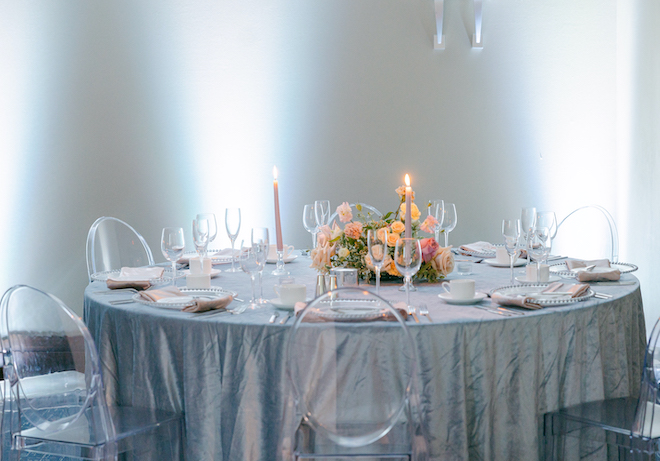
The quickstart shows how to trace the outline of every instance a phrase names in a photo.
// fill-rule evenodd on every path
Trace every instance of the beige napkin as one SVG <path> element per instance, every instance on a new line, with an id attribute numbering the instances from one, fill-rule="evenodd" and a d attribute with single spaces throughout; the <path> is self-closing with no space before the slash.
<path id="1" fill-rule="evenodd" d="M 578 284 L 574 284 L 566 285 L 561 282 L 555 282 L 548 285 L 541 293 L 548 293 L 563 292 L 570 293 L 572 298 L 580 297 L 586 294 L 589 289 L 589 285 L 584 283 Z"/>
<path id="2" fill-rule="evenodd" d="M 106 283 L 109 289 L 130 288 L 134 288 L 142 290 L 148 289 L 151 285 L 149 280 L 161 278 L 165 269 L 161 267 L 139 267 L 135 268 L 129 267 L 122 267 L 119 276 L 107 279 Z"/>
<path id="3" fill-rule="evenodd" d="M 498 304 L 508 306 L 513 306 L 525 308 L 530 309 L 541 309 L 542 307 L 535 298 L 527 296 L 508 296 L 497 293 L 493 293 L 490 298 Z"/>
<path id="4" fill-rule="evenodd" d="M 597 266 L 592 271 L 576 270 L 576 279 L 581 282 L 610 281 L 619 281 L 621 274 L 620 270 L 611 267 L 609 260 L 605 259 L 601 259 L 597 260 L 586 261 L 582 260 L 566 260 L 566 265 L 569 270 L 574 270 L 584 268 L 591 265 Z"/>
<path id="5" fill-rule="evenodd" d="M 356 322 L 373 321 L 396 321 L 396 318 L 392 314 L 388 313 L 382 316 L 371 319 L 357 319 Z M 304 322 L 311 323 L 333 321 L 332 319 L 329 319 L 312 314 L 309 314 L 305 316 Z M 403 320 L 407 320 L 408 316 L 407 309 L 405 303 L 399 302 L 392 307 L 396 309 Z M 297 302 L 294 306 L 294 313 L 297 317 L 303 309 L 307 306 L 307 303 L 301 302 Z"/>
<path id="6" fill-rule="evenodd" d="M 496 246 L 488 242 L 481 241 L 476 242 L 460 246 L 459 249 L 465 251 L 471 252 L 490 253 L 494 253 L 496 250 Z"/>
<path id="7" fill-rule="evenodd" d="M 199 313 L 214 310 L 224 310 L 233 301 L 233 297 L 230 295 L 217 299 L 209 300 L 195 299 L 192 305 L 184 307 L 181 311 L 193 313 Z M 176 287 L 171 286 L 160 289 L 144 291 L 139 294 L 144 299 L 148 301 L 156 302 L 161 299 L 182 296 L 187 296 Z"/>

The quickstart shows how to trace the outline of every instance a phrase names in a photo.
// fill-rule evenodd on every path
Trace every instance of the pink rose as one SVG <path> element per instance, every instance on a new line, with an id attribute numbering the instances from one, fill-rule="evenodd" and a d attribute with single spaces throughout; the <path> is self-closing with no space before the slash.
<path id="1" fill-rule="evenodd" d="M 421 225 L 420 228 L 423 231 L 429 233 L 434 233 L 435 229 L 438 224 L 438 223 L 437 219 L 433 216 L 432 215 L 428 215 L 427 217 Z"/>
<path id="2" fill-rule="evenodd" d="M 337 207 L 336 211 L 339 218 L 342 223 L 346 223 L 352 220 L 353 217 L 351 208 L 348 202 L 344 202 L 339 206 Z"/>
<path id="3" fill-rule="evenodd" d="M 436 242 L 434 238 L 428 238 L 420 240 L 422 252 L 422 257 L 425 264 L 432 260 L 436 253 L 439 247 L 438 243 Z"/>
<path id="4" fill-rule="evenodd" d="M 354 239 L 358 239 L 362 236 L 363 224 L 360 222 L 351 222 L 346 225 L 344 229 L 344 234 L 348 237 Z"/>

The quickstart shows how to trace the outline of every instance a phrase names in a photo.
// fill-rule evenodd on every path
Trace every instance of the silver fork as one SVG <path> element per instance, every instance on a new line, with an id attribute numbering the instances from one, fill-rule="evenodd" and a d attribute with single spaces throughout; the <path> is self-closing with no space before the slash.
<path id="1" fill-rule="evenodd" d="M 422 303 L 419 307 L 419 311 L 420 315 L 426 316 L 431 324 L 432 323 L 433 323 L 432 317 L 431 319 L 427 306 L 427 305 Z"/>

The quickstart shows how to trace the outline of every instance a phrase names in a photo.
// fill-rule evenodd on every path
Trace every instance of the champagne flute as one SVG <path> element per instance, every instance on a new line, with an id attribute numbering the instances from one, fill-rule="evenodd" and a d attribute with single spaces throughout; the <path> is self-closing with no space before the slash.
<path id="1" fill-rule="evenodd" d="M 241 269 L 250 276 L 251 280 L 252 294 L 251 300 L 247 303 L 246 308 L 256 309 L 260 307 L 256 298 L 256 288 L 255 284 L 256 280 L 256 275 L 259 270 L 259 266 L 257 253 L 251 245 L 246 246 L 244 241 L 241 242 L 239 260 Z"/>
<path id="2" fill-rule="evenodd" d="M 412 238 L 399 238 L 396 243 L 394 257 L 395 266 L 400 273 L 405 277 L 406 281 L 405 285 L 406 289 L 406 301 L 408 313 L 412 313 L 414 309 L 410 304 L 410 291 L 408 287 L 412 277 L 420 269 L 422 261 L 422 254 L 421 245 L 418 239 Z"/>
<path id="3" fill-rule="evenodd" d="M 197 216 L 193 221 L 192 226 L 193 242 L 200 259 L 200 265 L 202 259 L 206 257 L 207 253 L 210 232 L 209 225 L 209 221 L 205 218 L 200 218 L 201 214 Z"/>
<path id="4" fill-rule="evenodd" d="M 440 239 L 440 232 L 444 218 L 444 201 L 439 199 L 430 202 L 428 209 L 428 214 L 434 217 L 438 224 L 434 227 L 435 239 L 438 244 L 440 244 L 439 237 Z"/>
<path id="5" fill-rule="evenodd" d="M 266 263 L 269 250 L 269 233 L 267 228 L 253 228 L 251 232 L 251 241 L 253 252 L 255 250 L 258 267 L 257 271 L 258 275 L 258 292 L 259 296 L 256 302 L 259 304 L 265 304 L 269 302 L 263 298 L 263 287 L 262 283 L 263 271 Z"/>
<path id="6" fill-rule="evenodd" d="M 445 235 L 445 247 L 448 247 L 448 234 L 456 227 L 457 221 L 457 216 L 455 204 L 447 202 L 443 202 L 443 218 L 441 222 L 441 228 Z"/>
<path id="7" fill-rule="evenodd" d="M 330 214 L 330 200 L 316 200 L 314 204 L 314 209 L 318 228 L 322 227 L 323 225 L 327 225 L 329 220 Z"/>
<path id="8" fill-rule="evenodd" d="M 183 229 L 179 227 L 178 228 L 172 227 L 166 227 L 162 229 L 161 248 L 162 253 L 166 259 L 172 263 L 172 282 L 175 286 L 175 279 L 177 275 L 176 267 L 176 263 L 183 255 L 185 246 L 184 233 Z"/>
<path id="9" fill-rule="evenodd" d="M 241 222 L 241 213 L 240 208 L 226 208 L 225 213 L 225 218 L 226 230 L 229 237 L 231 241 L 231 247 L 232 251 L 231 255 L 232 259 L 232 264 L 231 268 L 227 269 L 226 272 L 237 272 L 241 270 L 235 267 L 235 259 L 236 259 L 234 251 L 235 242 L 240 230 Z"/>
<path id="10" fill-rule="evenodd" d="M 313 240 L 313 244 L 311 248 L 312 249 L 316 248 L 317 242 L 318 225 L 316 218 L 315 208 L 314 204 L 305 204 L 303 212 L 303 225 L 306 230 L 312 234 Z"/>
<path id="11" fill-rule="evenodd" d="M 387 232 L 386 228 L 377 231 L 375 230 L 368 230 L 367 238 L 368 246 L 368 253 L 376 272 L 376 294 L 379 294 L 380 282 L 380 274 L 383 264 L 388 253 L 387 250 Z"/>
<path id="12" fill-rule="evenodd" d="M 536 207 L 525 207 L 521 209 L 521 220 L 522 236 L 525 243 L 525 247 L 529 246 L 527 243 L 536 223 Z M 530 257 L 528 253 L 527 258 L 527 262 L 530 263 Z"/>
<path id="13" fill-rule="evenodd" d="M 505 219 L 502 223 L 502 233 L 505 243 L 505 248 L 509 256 L 510 261 L 511 279 L 511 285 L 515 284 L 514 279 L 514 274 L 513 270 L 514 260 L 516 257 L 516 252 L 518 245 L 518 241 L 521 234 L 521 224 L 520 219 Z"/>

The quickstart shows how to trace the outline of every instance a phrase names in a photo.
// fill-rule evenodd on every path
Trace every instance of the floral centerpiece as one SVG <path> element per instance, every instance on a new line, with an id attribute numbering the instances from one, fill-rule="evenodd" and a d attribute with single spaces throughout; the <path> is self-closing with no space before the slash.
<path id="1" fill-rule="evenodd" d="M 363 214 L 361 204 L 356 204 L 357 216 L 353 216 L 352 208 L 346 201 L 336 209 L 339 221 L 345 224 L 343 230 L 335 221 L 332 228 L 327 225 L 321 227 L 317 236 L 317 247 L 311 251 L 312 262 L 311 267 L 325 274 L 333 267 L 349 267 L 357 269 L 360 278 L 368 281 L 375 272 L 368 253 L 367 230 L 376 230 L 381 236 L 387 231 L 387 243 L 388 253 L 383 264 L 381 275 L 383 279 L 403 277 L 396 268 L 393 258 L 396 243 L 405 230 L 406 205 L 405 200 L 405 186 L 401 186 L 395 190 L 399 197 L 399 205 L 395 212 L 389 212 L 380 219 L 375 219 Z M 422 233 L 433 234 L 438 222 L 432 215 L 428 215 L 424 221 L 420 223 L 421 213 L 414 200 L 411 204 L 411 228 L 413 237 L 420 239 L 423 262 L 414 279 L 434 282 L 452 272 L 454 267 L 454 258 L 450 247 L 441 248 L 433 237 L 424 237 Z"/>

